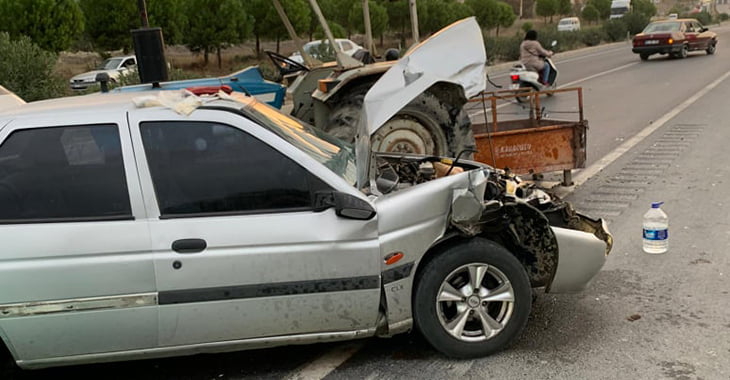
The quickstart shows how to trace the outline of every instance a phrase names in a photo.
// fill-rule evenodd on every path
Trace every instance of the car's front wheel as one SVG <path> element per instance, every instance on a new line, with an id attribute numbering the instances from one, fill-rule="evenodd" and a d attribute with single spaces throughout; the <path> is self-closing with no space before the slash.
<path id="1" fill-rule="evenodd" d="M 680 58 L 686 58 L 688 54 L 689 49 L 687 44 L 684 44 L 680 50 L 677 54 L 677 57 Z"/>
<path id="2" fill-rule="evenodd" d="M 524 269 L 517 259 L 505 248 L 486 239 L 474 238 L 464 243 L 451 247 L 424 265 L 418 276 L 413 301 L 415 324 L 424 337 L 434 348 L 451 357 L 466 358 L 485 356 L 505 348 L 517 337 L 524 327 L 530 314 L 532 293 L 529 280 Z"/>
<path id="3" fill-rule="evenodd" d="M 707 55 L 711 55 L 715 53 L 716 49 L 716 41 L 711 41 L 708 46 L 706 50 Z"/>

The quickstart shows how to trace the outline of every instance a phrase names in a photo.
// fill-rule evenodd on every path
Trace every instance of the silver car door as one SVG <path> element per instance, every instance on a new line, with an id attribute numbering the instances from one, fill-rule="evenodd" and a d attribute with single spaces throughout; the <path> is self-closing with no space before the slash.
<path id="1" fill-rule="evenodd" d="M 213 342 L 288 336 L 317 333 L 373 332 L 376 322 L 380 297 L 379 256 L 376 219 L 364 221 L 339 218 L 332 209 L 317 212 L 312 209 L 312 192 L 328 188 L 306 169 L 306 162 L 292 159 L 275 148 L 277 143 L 292 146 L 270 133 L 264 133 L 252 122 L 230 112 L 199 110 L 183 120 L 171 121 L 169 114 L 160 111 L 159 122 L 132 119 L 133 135 L 137 151 L 144 192 L 151 196 L 146 202 L 150 214 L 160 301 L 160 344 L 168 346 Z"/>
<path id="2" fill-rule="evenodd" d="M 149 250 L 150 238 L 126 120 L 121 114 L 117 116 L 94 115 L 92 124 L 88 114 L 76 117 L 65 115 L 61 124 L 57 118 L 13 121 L 0 132 L 0 269 L 0 333 L 18 359 L 27 365 L 71 356 L 149 348 L 157 346 L 157 312 L 153 263 Z"/>

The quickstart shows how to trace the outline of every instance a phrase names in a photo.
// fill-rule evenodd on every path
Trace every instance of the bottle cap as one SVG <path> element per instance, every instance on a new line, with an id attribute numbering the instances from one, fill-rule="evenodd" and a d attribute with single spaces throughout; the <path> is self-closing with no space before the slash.
<path id="1" fill-rule="evenodd" d="M 651 207 L 654 208 L 660 208 L 660 206 L 664 204 L 664 202 L 652 202 Z"/>

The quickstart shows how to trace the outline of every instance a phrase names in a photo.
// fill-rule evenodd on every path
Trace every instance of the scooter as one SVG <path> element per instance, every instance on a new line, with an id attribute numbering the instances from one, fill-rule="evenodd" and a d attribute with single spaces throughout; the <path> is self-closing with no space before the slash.
<path id="1" fill-rule="evenodd" d="M 544 57 L 545 64 L 550 66 L 550 70 L 548 76 L 548 83 L 544 84 L 541 80 L 542 73 L 538 73 L 527 69 L 524 64 L 520 63 L 513 65 L 510 74 L 511 84 L 509 89 L 516 90 L 522 88 L 531 88 L 536 91 L 551 90 L 557 87 L 556 82 L 557 84 L 558 71 L 553 61 L 549 57 Z M 518 103 L 523 101 L 527 98 L 523 96 L 517 96 Z M 557 43 L 557 41 L 553 41 L 551 45 L 553 48 Z M 552 92 L 546 95 L 551 96 Z"/>

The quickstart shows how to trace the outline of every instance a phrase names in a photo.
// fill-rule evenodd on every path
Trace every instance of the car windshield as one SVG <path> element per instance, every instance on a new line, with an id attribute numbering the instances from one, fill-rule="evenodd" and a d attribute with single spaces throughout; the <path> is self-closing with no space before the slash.
<path id="1" fill-rule="evenodd" d="M 567 25 L 571 24 L 571 20 L 561 20 L 559 23 L 559 25 Z"/>
<path id="2" fill-rule="evenodd" d="M 237 97 L 235 99 L 245 104 L 244 112 L 260 124 L 265 127 L 327 167 L 354 186 L 356 182 L 356 167 L 354 149 L 352 145 L 326 134 L 299 120 L 284 114 L 268 105 L 248 99 L 244 100 Z"/>
<path id="3" fill-rule="evenodd" d="M 664 22 L 662 23 L 654 23 L 649 25 L 644 29 L 643 33 L 671 32 L 678 31 L 680 30 L 680 22 Z"/>
<path id="4" fill-rule="evenodd" d="M 122 60 L 122 58 L 111 58 L 106 60 L 97 68 L 100 70 L 112 70 L 118 68 Z"/>

